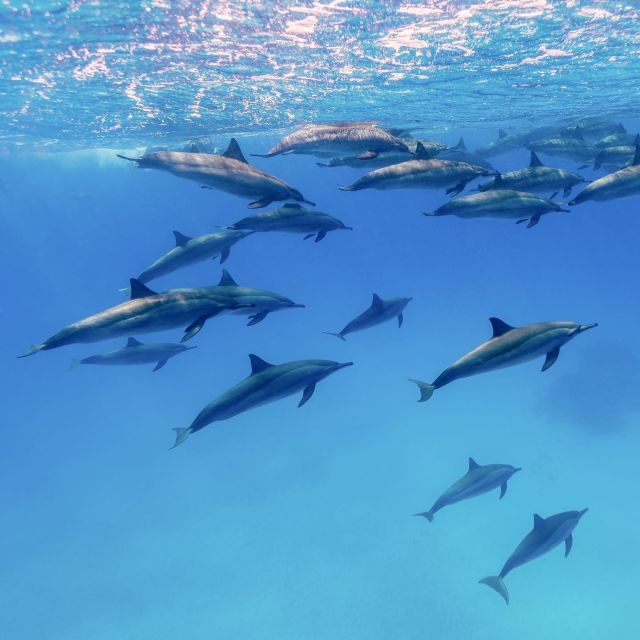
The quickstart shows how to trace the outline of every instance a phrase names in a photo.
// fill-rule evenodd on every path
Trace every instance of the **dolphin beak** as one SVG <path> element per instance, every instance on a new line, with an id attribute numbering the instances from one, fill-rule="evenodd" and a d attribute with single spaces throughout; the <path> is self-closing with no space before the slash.
<path id="1" fill-rule="evenodd" d="M 579 512 L 579 518 L 583 518 L 581 517 L 585 515 L 584 514 L 590 509 L 586 508 Z"/>
<path id="2" fill-rule="evenodd" d="M 515 467 L 513 473 L 515 473 L 523 470 L 521 469 L 523 468 L 518 467 Z"/>
<path id="3" fill-rule="evenodd" d="M 348 367 L 353 366 L 354 363 L 352 362 L 348 362 L 344 363 L 338 363 L 336 370 L 337 370 Z"/>
<path id="4" fill-rule="evenodd" d="M 197 345 L 193 345 L 195 346 L 187 346 L 186 345 L 185 350 L 189 350 L 196 349 L 197 347 Z"/>
<path id="5" fill-rule="evenodd" d="M 598 323 L 592 323 L 590 324 L 580 325 L 578 330 L 579 332 L 583 332 L 587 330 L 598 326 Z"/>
<path id="6" fill-rule="evenodd" d="M 293 303 L 291 306 L 291 308 L 306 308 L 306 306 L 305 304 Z"/>
<path id="7" fill-rule="evenodd" d="M 347 226 L 343 226 L 342 229 L 345 230 L 353 230 L 353 227 Z"/>

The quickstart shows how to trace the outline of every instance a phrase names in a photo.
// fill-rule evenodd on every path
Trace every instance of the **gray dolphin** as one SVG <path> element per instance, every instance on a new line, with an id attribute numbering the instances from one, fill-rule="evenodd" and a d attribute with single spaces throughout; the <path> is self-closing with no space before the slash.
<path id="1" fill-rule="evenodd" d="M 412 188 L 429 188 L 433 189 L 449 187 L 447 193 L 456 194 L 463 190 L 467 183 L 477 177 L 491 175 L 492 172 L 482 167 L 472 165 L 462 162 L 434 159 L 415 159 L 374 170 L 366 174 L 351 185 L 339 185 L 339 189 L 343 191 L 355 191 L 368 188 L 382 190 Z"/>
<path id="2" fill-rule="evenodd" d="M 376 154 L 377 155 L 364 154 L 353 156 L 344 156 L 331 158 L 326 162 L 317 162 L 316 164 L 321 167 L 327 167 L 348 166 L 354 168 L 365 168 L 372 169 L 386 167 L 407 160 L 407 151 L 397 150 Z M 421 140 L 417 141 L 408 139 L 404 141 L 414 157 L 422 159 L 429 159 L 434 157 L 447 148 L 446 144 L 430 140 Z"/>
<path id="3" fill-rule="evenodd" d="M 609 135 L 626 132 L 625 128 L 621 123 L 611 120 L 605 116 L 587 116 L 573 123 L 568 129 L 569 132 L 579 131 L 581 135 L 589 139 L 596 140 Z"/>
<path id="4" fill-rule="evenodd" d="M 593 168 L 595 170 L 599 169 L 602 165 L 615 166 L 621 168 L 631 163 L 635 155 L 636 146 L 640 140 L 640 136 L 636 136 L 632 144 L 621 144 L 608 146 L 600 148 L 595 158 Z"/>
<path id="5" fill-rule="evenodd" d="M 588 509 L 584 509 L 580 511 L 569 511 L 556 514 L 549 517 L 543 518 L 537 514 L 533 515 L 534 521 L 533 528 L 509 557 L 498 575 L 484 577 L 479 582 L 490 587 L 502 596 L 507 604 L 509 603 L 509 593 L 503 580 L 512 570 L 529 562 L 545 554 L 564 542 L 565 546 L 565 558 L 569 555 L 573 544 L 572 532 Z"/>
<path id="6" fill-rule="evenodd" d="M 570 135 L 558 136 L 529 142 L 528 147 L 530 150 L 544 153 L 548 155 L 561 157 L 576 161 L 584 161 L 588 162 L 592 161 L 596 154 L 596 149 L 583 138 L 580 128 L 576 128 Z"/>
<path id="7" fill-rule="evenodd" d="M 462 218 L 497 218 L 516 219 L 518 223 L 529 219 L 528 228 L 535 226 L 539 221 L 542 215 L 552 212 L 569 212 L 556 202 L 535 194 L 501 188 L 495 188 L 490 190 L 459 197 L 451 200 L 432 212 L 423 212 L 427 216 L 441 216 L 452 215 Z M 495 176 L 496 184 L 500 185 L 500 176 Z"/>
<path id="8" fill-rule="evenodd" d="M 412 298 L 408 298 L 398 297 L 383 299 L 374 293 L 370 307 L 351 321 L 338 333 L 323 332 L 339 338 L 344 341 L 347 334 L 366 329 L 384 322 L 397 316 L 399 328 L 403 323 L 403 311 Z"/>
<path id="9" fill-rule="evenodd" d="M 438 159 L 455 161 L 460 162 L 465 162 L 472 165 L 483 167 L 490 171 L 494 171 L 494 169 L 490 163 L 482 156 L 468 150 L 463 138 L 461 137 L 456 145 L 452 147 L 447 147 L 437 152 L 435 155 Z"/>
<path id="10" fill-rule="evenodd" d="M 252 326 L 264 320 L 270 312 L 291 308 L 305 308 L 305 304 L 299 304 L 284 296 L 262 289 L 239 286 L 227 270 L 223 270 L 219 285 L 208 288 L 217 295 L 228 300 L 229 304 L 234 306 L 239 314 L 249 315 L 249 321 L 247 326 Z"/>
<path id="11" fill-rule="evenodd" d="M 29 356 L 42 350 L 47 350 L 75 343 L 89 343 L 128 335 L 132 333 L 147 333 L 187 326 L 182 342 L 188 340 L 201 330 L 207 320 L 227 310 L 237 309 L 245 304 L 235 301 L 228 296 L 223 295 L 213 287 L 206 287 L 186 289 L 172 289 L 162 293 L 155 292 L 136 280 L 132 278 L 130 282 L 131 298 L 127 301 L 66 326 L 42 343 L 34 344 L 22 357 Z"/>
<path id="12" fill-rule="evenodd" d="M 602 177 L 588 184 L 573 200 L 567 204 L 574 205 L 590 200 L 599 201 L 606 201 L 614 199 L 629 197 L 640 194 L 640 145 L 636 145 L 634 156 L 630 164 L 623 168 Z"/>
<path id="13" fill-rule="evenodd" d="M 197 348 L 196 346 L 186 346 L 182 344 L 166 343 L 155 343 L 143 344 L 133 337 L 129 337 L 125 346 L 118 350 L 102 354 L 98 354 L 81 359 L 73 359 L 68 370 L 70 371 L 80 365 L 90 364 L 97 365 L 133 365 L 157 363 L 153 371 L 157 371 L 165 365 L 169 359 L 185 351 Z"/>
<path id="14" fill-rule="evenodd" d="M 317 383 L 336 371 L 352 365 L 352 362 L 341 363 L 327 360 L 300 360 L 277 365 L 270 364 L 253 354 L 249 354 L 252 372 L 249 376 L 208 404 L 187 428 L 175 428 L 176 439 L 172 449 L 184 442 L 190 434 L 195 432 L 214 422 L 228 419 L 253 408 L 281 399 L 301 391 L 304 393 L 297 407 L 303 406 L 313 395 Z"/>
<path id="15" fill-rule="evenodd" d="M 248 230 L 259 232 L 267 232 L 278 231 L 283 232 L 305 234 L 305 239 L 315 235 L 315 242 L 321 241 L 329 231 L 338 230 L 353 230 L 341 221 L 331 215 L 318 211 L 305 208 L 296 203 L 287 203 L 282 207 L 243 218 L 230 226 L 231 229 Z"/>
<path id="16" fill-rule="evenodd" d="M 501 489 L 499 499 L 503 498 L 507 490 L 507 483 L 513 474 L 521 470 L 521 468 L 503 464 L 478 465 L 471 456 L 468 461 L 468 472 L 448 488 L 436 501 L 429 511 L 413 514 L 417 516 L 425 517 L 429 522 L 433 521 L 435 513 L 445 507 L 491 491 L 497 488 Z"/>
<path id="17" fill-rule="evenodd" d="M 595 142 L 595 146 L 598 148 L 604 148 L 616 146 L 635 146 L 636 135 L 629 133 L 625 129 L 624 131 L 608 135 Z"/>
<path id="18" fill-rule="evenodd" d="M 202 153 L 180 152 L 155 152 L 137 158 L 133 158 L 118 154 L 120 158 L 135 162 L 142 168 L 150 168 L 164 170 L 179 177 L 195 181 L 207 188 L 218 189 L 241 197 L 257 199 L 249 204 L 249 208 L 258 208 L 266 206 L 273 201 L 292 199 L 314 205 L 303 196 L 299 191 L 280 179 L 256 167 L 249 165 L 236 140 L 232 139 L 226 151 L 221 155 Z"/>
<path id="19" fill-rule="evenodd" d="M 407 154 L 411 153 L 406 143 L 392 134 L 372 123 L 346 123 L 342 124 L 311 124 L 302 126 L 292 133 L 283 137 L 280 141 L 265 154 L 252 154 L 261 157 L 271 157 L 283 154 L 303 154 L 329 156 L 347 152 L 356 152 L 364 159 L 376 157 L 381 152 L 401 151 Z"/>
<path id="20" fill-rule="evenodd" d="M 493 316 L 490 320 L 493 331 L 491 339 L 485 342 L 447 367 L 432 384 L 412 379 L 419 387 L 421 394 L 419 402 L 423 402 L 429 399 L 435 390 L 459 379 L 519 364 L 546 355 L 542 371 L 549 369 L 556 362 L 561 347 L 579 334 L 591 328 L 596 327 L 598 323 L 584 324 L 567 321 L 542 322 L 530 324 L 520 327 L 514 327 Z"/>
<path id="21" fill-rule="evenodd" d="M 573 172 L 563 169 L 558 169 L 546 166 L 539 159 L 535 151 L 531 151 L 530 166 L 526 168 L 498 175 L 488 182 L 478 186 L 478 191 L 485 191 L 493 189 L 510 189 L 530 193 L 541 193 L 556 192 L 562 190 L 565 197 L 569 195 L 573 187 L 577 184 L 586 181 L 583 177 Z"/>
<path id="22" fill-rule="evenodd" d="M 476 154 L 486 158 L 501 154 L 506 152 L 520 148 L 531 142 L 552 136 L 559 136 L 567 132 L 567 127 L 562 125 L 548 125 L 513 134 L 509 134 L 500 128 L 498 139 L 475 150 Z"/>

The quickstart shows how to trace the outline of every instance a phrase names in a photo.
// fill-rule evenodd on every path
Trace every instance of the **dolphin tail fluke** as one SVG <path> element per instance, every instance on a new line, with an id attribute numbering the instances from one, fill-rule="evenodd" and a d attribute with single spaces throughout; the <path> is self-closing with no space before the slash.
<path id="1" fill-rule="evenodd" d="M 500 576 L 489 576 L 480 580 L 479 583 L 487 585 L 501 595 L 507 604 L 509 604 L 509 594 L 506 586 L 504 582 Z"/>
<path id="2" fill-rule="evenodd" d="M 43 343 L 39 343 L 41 344 L 33 344 L 26 353 L 17 357 L 22 358 L 27 357 L 32 355 L 44 349 L 45 349 L 46 345 Z"/>
<path id="3" fill-rule="evenodd" d="M 408 379 L 414 383 L 418 386 L 421 395 L 418 402 L 424 402 L 430 399 L 433 394 L 435 390 L 435 386 L 426 382 L 415 379 Z"/>
<path id="4" fill-rule="evenodd" d="M 414 516 L 417 516 L 426 518 L 429 522 L 433 522 L 434 517 L 434 513 L 431 511 L 425 511 L 427 512 L 422 512 L 414 514 Z"/>
<path id="5" fill-rule="evenodd" d="M 176 428 L 172 429 L 176 432 L 176 437 L 174 445 L 170 449 L 176 448 L 177 447 L 186 441 L 189 436 L 192 432 L 191 427 L 187 428 Z"/>
<path id="6" fill-rule="evenodd" d="M 66 371 L 67 372 L 69 372 L 75 369 L 79 366 L 80 362 L 80 360 L 75 358 L 73 359 L 72 359 Z"/>
<path id="7" fill-rule="evenodd" d="M 338 338 L 342 340 L 342 341 L 346 341 L 346 339 L 343 335 L 339 333 L 327 332 L 321 332 L 327 335 L 333 336 Z"/>

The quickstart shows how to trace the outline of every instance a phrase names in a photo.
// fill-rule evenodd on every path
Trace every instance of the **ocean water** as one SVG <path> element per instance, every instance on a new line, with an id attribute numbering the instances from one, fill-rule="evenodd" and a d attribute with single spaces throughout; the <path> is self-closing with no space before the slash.
<path id="1" fill-rule="evenodd" d="M 122 301 L 118 288 L 173 245 L 172 229 L 196 236 L 250 214 L 246 200 L 159 172 L 136 169 L 115 156 L 206 134 L 222 150 L 233 132 L 245 153 L 262 153 L 294 125 L 306 122 L 373 119 L 387 126 L 411 126 L 413 135 L 455 144 L 461 133 L 471 149 L 496 138 L 498 125 L 511 131 L 599 114 L 638 132 L 638 10 L 632 2 L 304 2 L 3 3 L 0 12 L 0 223 L 3 242 L 0 357 L 3 441 L 0 458 L 3 509 L 0 636 L 11 640 L 320 639 L 636 639 L 640 567 L 637 462 L 640 401 L 638 198 L 588 203 L 545 217 L 531 230 L 510 221 L 423 217 L 449 199 L 442 190 L 338 191 L 365 172 L 350 168 L 320 169 L 311 155 L 251 159 L 252 163 L 284 179 L 354 230 L 331 232 L 320 244 L 289 234 L 254 234 L 233 247 L 225 266 L 240 284 L 270 289 L 307 306 L 275 313 L 254 327 L 233 314 L 212 319 L 191 342 L 199 346 L 152 373 L 152 367 L 82 367 L 65 374 L 70 360 L 121 347 L 125 339 L 59 348 L 19 360 L 15 357 L 65 325 Z M 540 374 L 541 361 L 457 381 L 421 405 L 410 377 L 432 381 L 448 364 L 491 336 L 490 315 L 518 326 L 545 319 L 600 323 L 562 349 L 556 365 Z M 173 428 L 187 426 L 204 405 L 248 374 L 250 352 L 276 364 L 306 357 L 355 362 L 318 384 L 314 397 L 299 410 L 294 396 L 209 426 L 172 451 Z M 510 605 L 477 581 L 496 572 L 531 527 L 533 515 L 587 508 L 567 559 L 560 547 L 508 575 Z M 497 491 L 445 508 L 430 523 L 411 514 L 428 509 L 445 488 L 466 472 L 469 455 L 481 464 L 506 463 L 521 467 L 501 501 Z M 413 297 L 400 330 L 394 320 L 339 341 L 321 332 L 338 330 L 370 304 L 372 294 Z M 218 262 L 206 261 L 150 283 L 153 289 L 217 284 L 222 271 Z M 528 166 L 529 151 L 521 148 L 490 159 L 501 172 Z M 138 336 L 144 342 L 180 340 L 179 330 Z M 540 154 L 545 164 L 576 170 L 578 163 Z M 603 174 L 581 169 L 587 180 Z"/>

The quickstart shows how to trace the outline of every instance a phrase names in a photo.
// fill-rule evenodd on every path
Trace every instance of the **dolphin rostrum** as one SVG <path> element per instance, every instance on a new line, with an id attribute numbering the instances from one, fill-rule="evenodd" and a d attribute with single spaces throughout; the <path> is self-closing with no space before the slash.
<path id="1" fill-rule="evenodd" d="M 573 544 L 572 532 L 588 509 L 584 509 L 580 511 L 570 511 L 559 513 L 543 519 L 538 513 L 533 515 L 534 521 L 533 528 L 525 537 L 515 550 L 509 557 L 498 575 L 483 578 L 479 582 L 490 587 L 502 596 L 507 604 L 509 603 L 509 593 L 503 580 L 512 570 L 529 562 L 545 554 L 564 542 L 565 546 L 565 558 L 569 555 Z"/>
<path id="2" fill-rule="evenodd" d="M 338 230 L 353 230 L 341 221 L 331 215 L 318 211 L 305 208 L 296 203 L 288 203 L 280 208 L 245 217 L 230 226 L 231 229 L 242 230 L 249 230 L 257 232 L 269 232 L 274 231 L 305 234 L 305 239 L 315 235 L 315 242 L 321 241 L 329 231 Z"/>
<path id="3" fill-rule="evenodd" d="M 530 324 L 520 327 L 514 327 L 493 316 L 490 320 L 493 331 L 491 339 L 485 342 L 447 367 L 432 384 L 414 379 L 410 379 L 417 384 L 421 393 L 420 402 L 428 400 L 436 390 L 456 380 L 482 373 L 519 364 L 546 355 L 542 371 L 549 369 L 557 359 L 562 346 L 581 333 L 591 328 L 596 327 L 598 323 L 584 324 L 567 321 L 542 322 Z"/>
<path id="4" fill-rule="evenodd" d="M 383 299 L 374 293 L 370 307 L 351 321 L 338 333 L 324 332 L 337 337 L 344 341 L 347 334 L 363 330 L 381 323 L 393 318 L 397 317 L 398 321 L 398 327 L 401 327 L 403 323 L 403 311 L 412 298 L 405 298 L 399 297 Z"/>
<path id="5" fill-rule="evenodd" d="M 66 326 L 42 343 L 35 344 L 21 357 L 25 357 L 41 351 L 76 343 L 89 343 L 129 335 L 133 333 L 145 333 L 166 330 L 187 325 L 182 343 L 199 333 L 207 320 L 225 311 L 250 306 L 250 304 L 235 301 L 228 296 L 222 295 L 213 287 L 207 287 L 184 289 L 172 289 L 162 293 L 156 293 L 135 279 L 130 279 L 131 298 L 127 301 Z"/>
<path id="6" fill-rule="evenodd" d="M 429 522 L 433 521 L 435 513 L 445 507 L 456 503 L 491 491 L 500 487 L 500 494 L 499 499 L 503 498 L 507 490 L 507 483 L 513 474 L 522 469 L 505 464 L 478 465 L 470 456 L 468 463 L 468 472 L 448 488 L 436 501 L 428 511 L 415 514 L 426 518 Z"/>
<path id="7" fill-rule="evenodd" d="M 186 346 L 182 344 L 166 343 L 153 343 L 143 344 L 133 337 L 129 337 L 125 346 L 118 350 L 102 354 L 98 354 L 81 359 L 73 359 L 69 367 L 69 371 L 82 364 L 105 365 L 133 365 L 157 363 L 153 371 L 157 371 L 165 365 L 169 359 L 188 350 L 195 349 L 197 346 Z"/>
<path id="8" fill-rule="evenodd" d="M 291 199 L 315 205 L 303 197 L 299 191 L 280 179 L 256 167 L 249 165 L 236 140 L 232 139 L 226 151 L 221 155 L 202 153 L 180 152 L 155 152 L 136 158 L 129 157 L 118 154 L 120 158 L 136 162 L 140 168 L 152 168 L 167 171 L 179 177 L 195 181 L 207 188 L 217 189 L 239 196 L 256 200 L 249 204 L 249 208 L 258 208 L 266 206 L 274 201 Z"/>
<path id="9" fill-rule="evenodd" d="M 294 361 L 276 365 L 270 364 L 253 354 L 249 354 L 252 372 L 249 376 L 208 404 L 187 428 L 175 428 L 176 440 L 172 448 L 176 447 L 185 441 L 189 435 L 214 422 L 228 419 L 253 408 L 287 397 L 299 391 L 303 392 L 298 407 L 303 406 L 313 395 L 317 383 L 336 371 L 352 365 L 352 362 L 341 363 L 327 360 L 306 360 Z"/>

